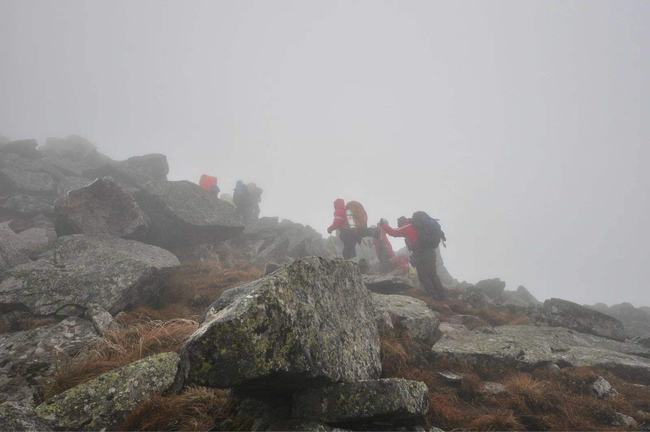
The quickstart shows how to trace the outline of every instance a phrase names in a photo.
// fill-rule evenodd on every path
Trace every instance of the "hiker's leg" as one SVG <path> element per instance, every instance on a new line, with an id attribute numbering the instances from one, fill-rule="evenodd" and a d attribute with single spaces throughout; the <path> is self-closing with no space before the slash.
<path id="1" fill-rule="evenodd" d="M 442 300 L 446 299 L 447 295 L 446 291 L 440 280 L 440 279 L 437 273 L 437 264 L 436 260 L 437 260 L 436 252 L 437 251 L 433 250 L 432 257 L 432 264 L 430 276 L 432 286 L 435 293 L 438 298 Z"/>

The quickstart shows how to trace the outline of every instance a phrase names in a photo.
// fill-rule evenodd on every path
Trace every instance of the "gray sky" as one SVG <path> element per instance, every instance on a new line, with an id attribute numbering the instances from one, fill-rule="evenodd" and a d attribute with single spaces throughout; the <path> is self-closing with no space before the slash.
<path id="1" fill-rule="evenodd" d="M 586 303 L 629 301 L 650 306 L 650 252 L 650 1 L 308 1 L 67 1 L 0 0 L 0 133 L 13 138 L 82 135 L 91 139 L 105 153 L 117 159 L 155 151 L 168 154 L 172 178 L 197 180 L 200 173 L 213 173 L 230 190 L 239 177 L 264 187 L 263 214 L 284 216 L 324 231 L 331 220 L 333 200 L 338 197 L 363 201 L 373 223 L 382 216 L 390 219 L 422 209 L 441 219 L 449 240 L 443 256 L 454 277 L 471 281 L 499 275 L 512 290 L 522 283 L 540 298 L 555 296 Z"/>

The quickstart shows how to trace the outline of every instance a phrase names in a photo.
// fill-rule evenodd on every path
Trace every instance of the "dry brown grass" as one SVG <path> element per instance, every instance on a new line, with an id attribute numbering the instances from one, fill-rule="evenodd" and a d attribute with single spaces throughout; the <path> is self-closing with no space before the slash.
<path id="1" fill-rule="evenodd" d="M 523 428 L 522 424 L 518 421 L 513 411 L 511 410 L 500 410 L 495 412 L 480 415 L 470 421 L 467 427 L 469 430 L 484 431 L 513 431 L 522 430 Z"/>
<path id="2" fill-rule="evenodd" d="M 54 374 L 42 389 L 42 398 L 47 399 L 68 389 L 93 378 L 103 373 L 120 367 L 156 353 L 175 351 L 179 351 L 183 343 L 198 327 L 198 322 L 184 319 L 175 319 L 168 321 L 144 321 L 126 326 L 118 330 L 107 333 L 105 337 L 87 347 L 84 351 L 73 357 L 59 359 Z"/>
<path id="3" fill-rule="evenodd" d="M 136 320 L 143 318 L 162 320 L 181 318 L 200 320 L 207 307 L 214 301 L 227 289 L 259 278 L 262 274 L 262 270 L 248 263 L 237 263 L 231 267 L 225 269 L 219 262 L 210 262 L 188 263 L 165 271 L 163 275 L 159 294 L 153 303 L 136 305 L 127 313 L 134 315 Z"/>
<path id="4" fill-rule="evenodd" d="M 186 389 L 183 393 L 174 395 L 158 395 L 142 403 L 133 411 L 129 415 L 120 426 L 118 430 L 133 431 L 210 431 L 219 420 L 223 420 L 229 416 L 230 397 L 228 391 L 198 387 Z"/>

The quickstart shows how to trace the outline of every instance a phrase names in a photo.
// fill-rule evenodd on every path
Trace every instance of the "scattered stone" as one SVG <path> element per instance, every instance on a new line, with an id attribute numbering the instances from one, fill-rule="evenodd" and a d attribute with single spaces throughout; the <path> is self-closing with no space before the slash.
<path id="1" fill-rule="evenodd" d="M 0 403 L 0 430 L 4 431 L 23 432 L 47 432 L 52 431 L 51 426 L 37 416 L 34 412 L 33 408 L 13 402 Z"/>
<path id="2" fill-rule="evenodd" d="M 626 336 L 630 338 L 647 338 L 650 334 L 650 309 L 641 307 L 638 308 L 627 302 L 608 307 L 607 305 L 601 303 L 586 307 L 599 311 L 619 320 L 623 323 Z"/>
<path id="3" fill-rule="evenodd" d="M 625 333 L 623 325 L 619 320 L 599 312 L 569 301 L 554 298 L 545 301 L 535 319 L 548 325 L 568 328 L 581 332 L 609 338 L 621 341 L 625 339 Z"/>
<path id="4" fill-rule="evenodd" d="M 227 388 L 233 387 L 252 393 L 285 392 L 306 387 L 316 382 L 354 381 L 378 377 L 381 370 L 379 351 L 379 337 L 374 320 L 374 311 L 369 294 L 362 282 L 357 266 L 352 262 L 311 257 L 299 260 L 263 278 L 226 291 L 209 309 L 201 326 L 188 340 L 182 351 L 177 386 L 198 385 Z"/>
<path id="5" fill-rule="evenodd" d="M 480 392 L 489 395 L 497 395 L 507 392 L 506 388 L 503 384 L 495 382 L 485 382 L 481 385 Z"/>
<path id="6" fill-rule="evenodd" d="M 149 399 L 154 395 L 167 391 L 173 381 L 178 362 L 178 354 L 170 352 L 154 355 L 101 375 L 55 396 L 37 407 L 35 411 L 39 417 L 54 424 L 57 429 L 92 431 L 113 428 L 119 425 L 137 405 Z"/>
<path id="7" fill-rule="evenodd" d="M 107 177 L 97 180 L 85 187 L 70 191 L 56 201 L 55 205 L 57 220 L 57 231 L 59 235 L 80 234 L 110 234 L 118 237 L 134 239 L 141 239 L 145 237 L 150 223 L 148 216 L 143 212 L 132 195 L 124 190 L 111 179 Z"/>
<path id="8" fill-rule="evenodd" d="M 98 334 L 104 336 L 108 332 L 118 329 L 119 327 L 118 323 L 113 319 L 112 315 L 98 304 L 92 303 L 88 305 L 84 315 L 93 325 Z"/>
<path id="9" fill-rule="evenodd" d="M 105 236 L 72 235 L 61 237 L 55 242 L 52 250 L 42 256 L 36 261 L 14 267 L 6 272 L 5 277 L 0 284 L 0 306 L 16 308 L 18 306 L 27 310 L 36 315 L 62 314 L 67 306 L 87 307 L 90 303 L 95 303 L 112 313 L 117 313 L 129 304 L 153 294 L 156 288 L 155 279 L 159 269 L 179 265 L 178 259 L 166 250 L 134 241 Z"/>
<path id="10" fill-rule="evenodd" d="M 630 428 L 637 428 L 638 424 L 634 418 L 632 417 L 619 412 L 618 411 L 615 415 L 615 419 L 613 423 L 613 426 L 620 426 Z"/>
<path id="11" fill-rule="evenodd" d="M 612 387 L 610 383 L 601 376 L 599 376 L 597 380 L 592 384 L 591 388 L 594 394 L 600 399 L 607 399 L 613 396 L 618 395 L 618 392 Z"/>
<path id="12" fill-rule="evenodd" d="M 371 291 L 381 294 L 395 294 L 402 293 L 415 287 L 413 284 L 407 277 L 394 274 L 389 274 L 387 275 L 364 275 L 363 280 L 367 288 Z"/>
<path id="13" fill-rule="evenodd" d="M 345 427 L 366 428 L 385 430 L 394 430 L 398 428 L 424 424 L 424 417 L 428 409 L 428 389 L 425 383 L 401 379 L 394 378 L 390 379 L 369 380 L 351 383 L 339 383 L 324 387 L 308 389 L 294 395 L 292 412 L 294 417 L 318 420 L 333 425 Z"/>
<path id="14" fill-rule="evenodd" d="M 384 335 L 390 335 L 395 333 L 396 328 L 406 330 L 407 334 L 414 340 L 428 344 L 432 344 L 436 339 L 440 322 L 435 312 L 431 311 L 423 301 L 408 296 L 400 295 L 387 295 L 372 293 L 372 298 L 375 310 L 377 313 L 377 323 L 380 333 Z"/>
<path id="15" fill-rule="evenodd" d="M 442 372 L 438 372 L 438 375 L 444 379 L 448 384 L 455 386 L 460 386 L 463 380 L 463 375 L 461 374 L 457 374 L 453 372 L 449 371 L 440 371 Z"/>
<path id="16" fill-rule="evenodd" d="M 525 369 L 531 369 L 551 363 L 567 366 L 592 366 L 604 368 L 633 382 L 650 384 L 650 357 L 650 351 L 636 344 L 622 342 L 587 334 L 583 334 L 563 328 L 522 325 L 495 327 L 490 334 L 481 331 L 461 332 L 451 335 L 445 334 L 433 347 L 432 352 L 437 356 L 447 356 L 458 359 L 480 362 L 484 364 L 491 362 L 501 366 L 505 365 Z"/>

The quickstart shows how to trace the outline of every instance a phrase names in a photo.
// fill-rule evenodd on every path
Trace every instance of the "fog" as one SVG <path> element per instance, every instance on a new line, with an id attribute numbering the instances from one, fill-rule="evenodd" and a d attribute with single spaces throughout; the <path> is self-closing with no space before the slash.
<path id="1" fill-rule="evenodd" d="M 364 204 L 372 222 L 424 210 L 440 220 L 449 240 L 443 254 L 448 270 L 458 279 L 472 281 L 497 276 L 507 281 L 511 290 L 524 283 L 538 298 L 559 297 L 583 303 L 630 303 L 649 306 L 650 206 L 650 2 L 644 1 L 326 1 L 0 1 L 0 134 L 17 139 L 79 134 L 92 140 L 101 151 L 116 159 L 152 152 L 167 154 L 173 178 L 197 181 L 201 173 L 214 174 L 228 192 L 238 179 L 255 182 L 264 189 L 262 213 L 308 224 L 324 233 L 331 220 L 334 198 L 357 199 Z"/>

